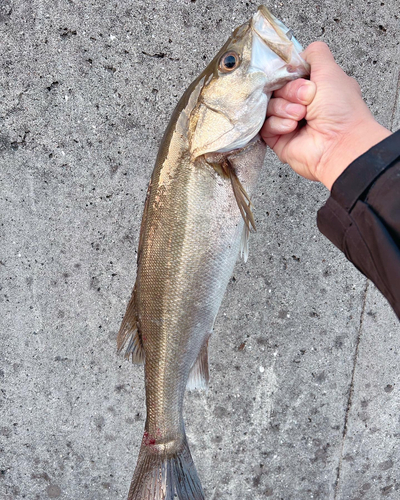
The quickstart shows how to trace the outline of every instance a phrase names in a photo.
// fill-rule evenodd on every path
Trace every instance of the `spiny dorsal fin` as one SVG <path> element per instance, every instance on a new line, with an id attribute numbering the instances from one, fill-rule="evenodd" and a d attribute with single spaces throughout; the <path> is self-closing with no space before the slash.
<path id="1" fill-rule="evenodd" d="M 117 339 L 117 350 L 118 354 L 122 351 L 127 342 L 128 342 L 124 357 L 128 359 L 132 356 L 132 363 L 144 363 L 144 351 L 141 337 L 137 327 L 137 323 L 135 303 L 135 293 L 136 285 L 135 285 L 120 328 Z"/>
<path id="2" fill-rule="evenodd" d="M 186 387 L 188 390 L 203 389 L 203 390 L 208 388 L 209 379 L 208 356 L 208 344 L 209 336 L 205 342 L 196 360 L 191 369 Z"/>

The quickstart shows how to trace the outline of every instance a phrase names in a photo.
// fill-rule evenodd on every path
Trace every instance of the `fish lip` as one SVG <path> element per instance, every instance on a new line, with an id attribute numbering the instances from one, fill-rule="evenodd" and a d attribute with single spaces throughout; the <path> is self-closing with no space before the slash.
<path id="1" fill-rule="evenodd" d="M 256 22 L 261 15 L 269 24 L 274 30 L 278 36 L 282 40 L 282 44 L 287 45 L 288 39 L 283 31 L 277 23 L 276 23 L 274 18 L 268 9 L 264 5 L 260 5 L 258 8 L 256 13 L 251 20 L 251 28 L 261 39 L 265 44 L 287 63 L 291 62 L 290 61 L 290 55 L 287 50 L 283 50 L 264 36 L 256 27 Z"/>
<path id="2" fill-rule="evenodd" d="M 281 21 L 274 17 L 264 5 L 260 5 L 250 22 L 250 26 L 255 36 L 259 38 L 268 48 L 287 64 L 288 72 L 294 74 L 293 79 L 300 77 L 309 76 L 310 72 L 310 65 L 299 55 L 303 50 L 302 46 L 293 35 L 293 31 L 285 26 Z M 260 19 L 266 22 L 270 32 L 268 35 L 259 30 Z M 271 40 L 268 36 L 273 36 L 274 40 Z"/>

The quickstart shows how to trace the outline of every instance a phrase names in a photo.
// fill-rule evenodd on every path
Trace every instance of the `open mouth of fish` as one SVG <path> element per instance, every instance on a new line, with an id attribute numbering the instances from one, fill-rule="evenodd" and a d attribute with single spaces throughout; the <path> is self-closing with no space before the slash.
<path id="1" fill-rule="evenodd" d="M 262 5 L 258 9 L 256 13 L 253 17 L 250 25 L 254 34 L 253 38 L 252 47 L 251 70 L 264 72 L 267 77 L 267 82 L 264 88 L 265 93 L 269 93 L 281 87 L 279 80 L 272 88 L 270 80 L 274 79 L 276 82 L 276 75 L 282 72 L 282 79 L 287 80 L 288 74 L 293 73 L 293 79 L 298 78 L 300 76 L 307 77 L 310 72 L 310 68 L 308 64 L 300 55 L 303 49 L 301 45 L 295 38 L 292 30 L 288 28 L 279 20 L 272 15 L 266 7 Z"/>

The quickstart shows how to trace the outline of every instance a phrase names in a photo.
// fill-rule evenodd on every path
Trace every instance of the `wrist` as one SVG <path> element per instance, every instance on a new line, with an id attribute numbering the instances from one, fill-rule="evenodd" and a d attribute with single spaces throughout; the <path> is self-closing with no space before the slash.
<path id="1" fill-rule="evenodd" d="M 353 131 L 344 135 L 331 146 L 325 154 L 326 160 L 321 159 L 320 164 L 314 176 L 330 190 L 333 184 L 345 169 L 357 158 L 366 152 L 372 147 L 390 135 L 392 133 L 373 119 L 367 122 L 362 122 L 354 126 Z"/>

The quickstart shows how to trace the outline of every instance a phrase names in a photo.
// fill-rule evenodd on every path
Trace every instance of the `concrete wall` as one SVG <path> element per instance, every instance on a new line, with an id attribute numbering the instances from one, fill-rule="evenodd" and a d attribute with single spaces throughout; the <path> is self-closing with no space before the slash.
<path id="1" fill-rule="evenodd" d="M 226 39 L 232 29 L 252 16 L 257 6 L 253 1 L 147 1 L 5 0 L 0 4 L 1 65 L 0 70 L 0 280 L 1 327 L 0 370 L 0 499 L 125 500 L 138 453 L 145 417 L 142 367 L 133 366 L 115 354 L 115 338 L 135 279 L 137 243 L 145 193 L 161 137 L 178 98 Z M 273 498 L 279 500 L 400 498 L 399 323 L 380 293 L 316 230 L 316 212 L 329 195 L 323 187 L 303 180 L 269 153 L 254 203 L 258 232 L 252 236 L 249 262 L 238 262 L 224 300 L 210 345 L 211 385 L 208 393 L 190 393 L 186 399 L 186 425 L 193 454 L 208 500 Z M 296 0 L 270 3 L 269 8 L 290 27 L 305 46 L 315 40 L 327 41 L 340 65 L 360 82 L 366 101 L 381 124 L 395 131 L 400 125 L 399 88 L 399 1 Z"/>

